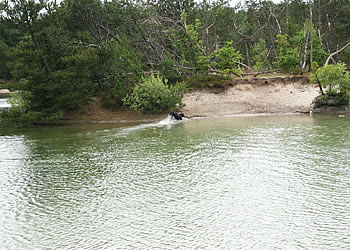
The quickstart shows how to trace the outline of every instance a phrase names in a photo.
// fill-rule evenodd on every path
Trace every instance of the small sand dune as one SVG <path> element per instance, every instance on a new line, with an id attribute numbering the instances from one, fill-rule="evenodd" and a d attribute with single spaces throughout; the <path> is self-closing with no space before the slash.
<path id="1" fill-rule="evenodd" d="M 271 80 L 264 78 L 260 80 L 254 79 L 254 81 L 249 80 L 245 81 L 238 81 L 230 86 L 220 90 L 206 89 L 194 90 L 186 94 L 183 100 L 186 105 L 184 109 L 185 114 L 191 116 L 220 116 L 240 114 L 273 113 L 290 113 L 309 112 L 312 101 L 315 97 L 319 95 L 319 90 L 317 86 L 308 82 L 307 77 L 301 77 L 297 78 L 293 77 L 283 77 L 277 78 L 275 77 Z"/>

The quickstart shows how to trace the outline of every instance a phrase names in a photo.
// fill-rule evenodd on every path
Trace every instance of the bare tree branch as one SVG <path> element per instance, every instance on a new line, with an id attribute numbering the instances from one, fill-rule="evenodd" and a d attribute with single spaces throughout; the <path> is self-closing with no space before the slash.
<path id="1" fill-rule="evenodd" d="M 325 63 L 324 66 L 327 66 L 329 62 L 329 61 L 332 57 L 333 60 L 333 56 L 337 55 L 339 53 L 349 46 L 350 44 L 350 40 L 347 44 L 340 49 L 336 51 L 331 54 L 330 54 Z"/>
<path id="2" fill-rule="evenodd" d="M 271 6 L 269 9 L 270 13 L 274 18 L 279 29 L 279 33 L 282 34 L 282 30 L 278 20 L 274 13 L 273 12 Z"/>

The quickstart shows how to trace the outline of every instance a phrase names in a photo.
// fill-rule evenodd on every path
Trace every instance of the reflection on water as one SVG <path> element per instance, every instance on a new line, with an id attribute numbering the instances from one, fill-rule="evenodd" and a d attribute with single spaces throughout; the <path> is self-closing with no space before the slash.
<path id="1" fill-rule="evenodd" d="M 4 109 L 8 109 L 10 106 L 11 108 L 11 106 L 7 98 L 0 98 L 0 112 Z"/>
<path id="2" fill-rule="evenodd" d="M 9 249 L 172 249 L 177 248 L 218 249 L 299 249 L 346 249 L 350 244 L 350 150 L 350 118 L 293 116 L 271 116 L 267 117 L 221 118 L 190 121 L 172 124 L 152 124 L 118 128 L 107 125 L 103 127 L 73 126 L 51 128 L 10 129 L 0 128 L 0 248 Z"/>

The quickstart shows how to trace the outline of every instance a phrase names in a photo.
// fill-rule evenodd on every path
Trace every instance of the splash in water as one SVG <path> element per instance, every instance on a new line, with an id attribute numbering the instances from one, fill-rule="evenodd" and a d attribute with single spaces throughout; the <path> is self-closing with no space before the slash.
<path id="1" fill-rule="evenodd" d="M 168 115 L 166 118 L 160 121 L 155 123 L 143 124 L 123 129 L 124 132 L 134 131 L 137 130 L 149 128 L 156 127 L 164 127 L 162 126 L 170 127 L 173 125 L 189 121 L 189 119 L 185 117 L 182 118 L 182 120 L 177 120 L 172 117 L 174 116 Z"/>
<path id="2" fill-rule="evenodd" d="M 171 125 L 181 123 L 189 120 L 188 118 L 184 117 L 182 117 L 182 120 L 176 120 L 172 115 L 168 115 L 167 118 L 164 119 L 157 123 L 159 125 L 157 126 Z"/>

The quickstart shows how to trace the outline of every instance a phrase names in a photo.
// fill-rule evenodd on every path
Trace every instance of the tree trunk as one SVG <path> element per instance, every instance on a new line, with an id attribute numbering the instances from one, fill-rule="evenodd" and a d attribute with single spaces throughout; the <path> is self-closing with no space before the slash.
<path id="1" fill-rule="evenodd" d="M 321 4 L 321 0 L 318 0 L 318 30 L 319 36 L 321 35 L 322 23 L 322 17 Z"/>
<path id="2" fill-rule="evenodd" d="M 285 27 L 286 32 L 284 33 L 288 34 L 289 30 L 289 0 L 286 0 L 286 29 Z"/>
<path id="3" fill-rule="evenodd" d="M 302 66 L 302 72 L 304 72 L 306 67 L 307 59 L 307 55 L 308 41 L 309 37 L 306 33 L 306 28 L 304 24 L 304 39 L 305 43 L 304 48 L 304 60 Z"/>
<path id="4" fill-rule="evenodd" d="M 215 50 L 218 54 L 219 50 L 219 45 L 217 31 L 216 16 L 215 17 L 215 22 L 214 29 L 215 43 Z"/>
<path id="5" fill-rule="evenodd" d="M 313 59 L 313 31 L 312 13 L 312 0 L 309 0 L 310 17 L 310 69 L 312 69 Z"/>
<path id="6" fill-rule="evenodd" d="M 246 39 L 245 41 L 246 55 L 247 59 L 247 63 L 249 68 L 251 67 L 250 60 L 249 49 L 248 45 L 248 41 Z"/>
<path id="7" fill-rule="evenodd" d="M 316 79 L 318 83 L 318 85 L 320 89 L 321 94 L 324 95 L 325 95 L 325 94 L 322 87 L 321 83 L 318 77 L 316 71 L 315 73 Z"/>
<path id="8" fill-rule="evenodd" d="M 270 19 L 271 15 L 269 15 L 269 17 L 267 19 L 267 24 L 269 35 L 270 41 L 272 48 L 272 52 L 273 50 L 274 57 L 277 57 L 277 53 L 274 38 L 272 32 L 270 23 Z"/>
<path id="9" fill-rule="evenodd" d="M 40 46 L 37 40 L 31 25 L 29 21 L 29 19 L 27 25 L 27 26 L 31 36 L 32 42 L 34 43 L 35 49 L 36 50 L 38 54 L 42 65 L 45 69 L 47 73 L 51 73 L 51 70 L 48 63 L 46 59 L 42 54 Z"/>

